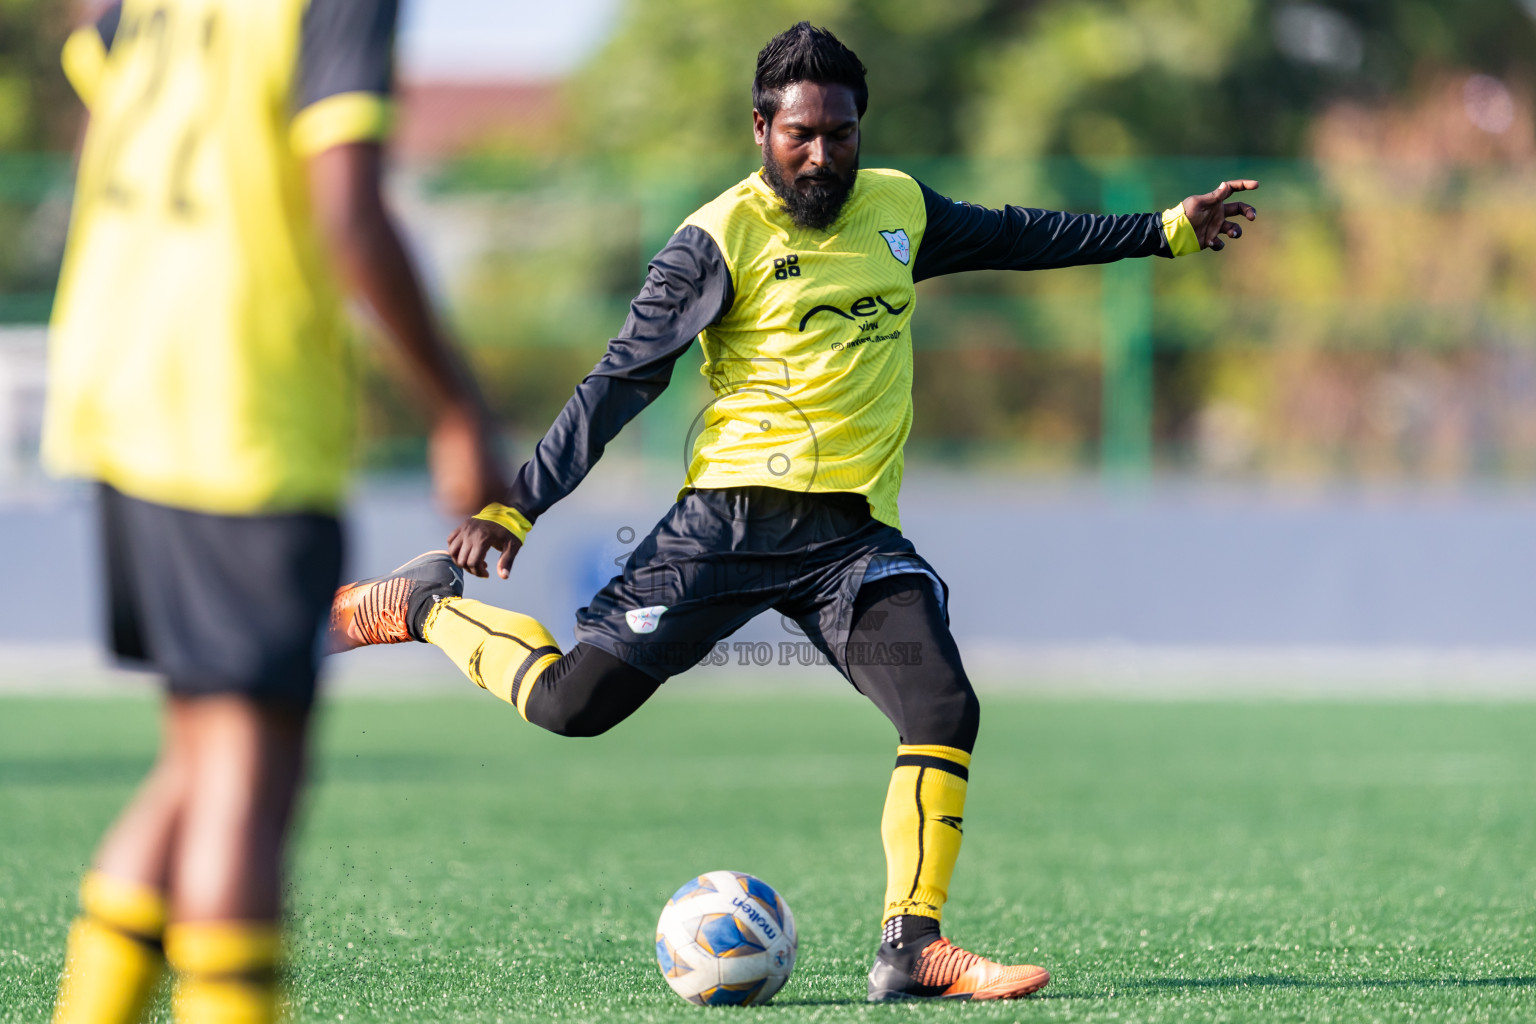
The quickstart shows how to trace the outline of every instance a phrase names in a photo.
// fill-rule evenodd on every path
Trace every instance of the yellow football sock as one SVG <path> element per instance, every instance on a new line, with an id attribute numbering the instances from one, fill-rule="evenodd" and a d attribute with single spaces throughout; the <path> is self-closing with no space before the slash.
<path id="1" fill-rule="evenodd" d="M 888 880 L 883 921 L 901 914 L 940 919 L 961 843 L 970 754 L 960 749 L 938 745 L 900 745 L 882 817 L 882 837 L 887 858 Z"/>
<path id="2" fill-rule="evenodd" d="M 160 943 L 165 929 L 166 907 L 162 894 L 152 888 L 92 871 L 83 879 L 80 897 L 82 913 L 71 926 L 64 969 L 53 1017 L 54 1024 L 133 1024 L 140 1019 L 163 974 L 165 959 Z"/>
<path id="3" fill-rule="evenodd" d="M 173 1003 L 174 1019 L 179 1024 L 272 1024 L 278 1017 L 278 972 L 281 948 L 278 924 L 268 921 L 178 922 L 167 928 L 165 943 L 167 960 L 177 975 L 177 988 Z"/>
<path id="4" fill-rule="evenodd" d="M 560 658 L 561 652 L 548 630 L 531 617 L 465 598 L 448 598 L 438 601 L 428 615 L 421 632 L 427 641 L 443 650 L 472 681 L 515 707 L 526 721 L 526 705 L 534 683 L 547 667 Z"/>

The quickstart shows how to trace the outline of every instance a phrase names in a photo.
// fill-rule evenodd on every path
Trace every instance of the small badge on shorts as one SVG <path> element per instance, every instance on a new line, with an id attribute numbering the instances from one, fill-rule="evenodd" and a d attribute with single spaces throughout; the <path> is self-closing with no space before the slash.
<path id="1" fill-rule="evenodd" d="M 626 620 L 631 630 L 638 634 L 647 634 L 655 631 L 658 625 L 660 617 L 668 610 L 667 606 L 657 606 L 630 610 L 625 613 Z"/>

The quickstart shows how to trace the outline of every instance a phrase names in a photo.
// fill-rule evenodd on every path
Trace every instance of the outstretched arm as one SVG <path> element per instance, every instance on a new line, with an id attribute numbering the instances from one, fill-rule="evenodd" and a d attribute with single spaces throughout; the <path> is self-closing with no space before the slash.
<path id="1" fill-rule="evenodd" d="M 498 575 L 506 579 L 528 529 L 539 516 L 579 485 L 620 430 L 666 388 L 675 362 L 704 328 L 717 321 L 730 307 L 734 294 L 729 272 L 718 246 L 703 230 L 690 226 L 682 228 L 651 262 L 644 288 L 633 301 L 621 333 L 610 341 L 605 355 L 578 387 L 528 461 L 520 469 L 506 497 L 458 526 L 448 538 L 448 550 L 458 564 L 476 576 L 487 576 L 486 554 L 493 549 L 503 552 L 497 564 Z"/>
<path id="2" fill-rule="evenodd" d="M 1231 192 L 1259 187 L 1255 180 L 1227 182 L 1208 195 L 1191 197 L 1163 214 L 1102 215 L 1076 214 L 1008 206 L 995 210 L 949 199 L 921 184 L 928 220 L 914 263 L 914 280 L 973 270 L 1030 270 L 1105 263 L 1133 257 L 1182 255 L 1203 248 L 1222 249 L 1221 236 L 1238 237 L 1242 229 L 1224 218 L 1244 215 L 1250 221 L 1257 215 L 1248 204 L 1224 202 Z"/>

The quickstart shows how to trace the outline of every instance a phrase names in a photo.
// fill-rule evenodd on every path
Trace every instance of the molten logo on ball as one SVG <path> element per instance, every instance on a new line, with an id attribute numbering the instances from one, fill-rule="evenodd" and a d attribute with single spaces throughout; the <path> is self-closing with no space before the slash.
<path id="1" fill-rule="evenodd" d="M 794 918 L 786 902 L 769 885 L 750 875 L 732 871 L 713 871 L 688 881 L 665 905 L 657 929 L 656 954 L 663 977 L 680 996 L 699 1005 L 760 1004 L 767 1001 L 782 988 L 793 968 L 798 944 Z"/>

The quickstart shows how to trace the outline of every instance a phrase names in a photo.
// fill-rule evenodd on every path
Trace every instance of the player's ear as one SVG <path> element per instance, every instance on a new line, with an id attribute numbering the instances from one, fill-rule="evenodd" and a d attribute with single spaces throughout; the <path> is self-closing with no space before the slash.
<path id="1" fill-rule="evenodd" d="M 760 111 L 754 108 L 752 112 L 755 140 L 758 146 L 762 146 L 766 140 L 769 128 L 769 121 L 762 115 Z"/>

